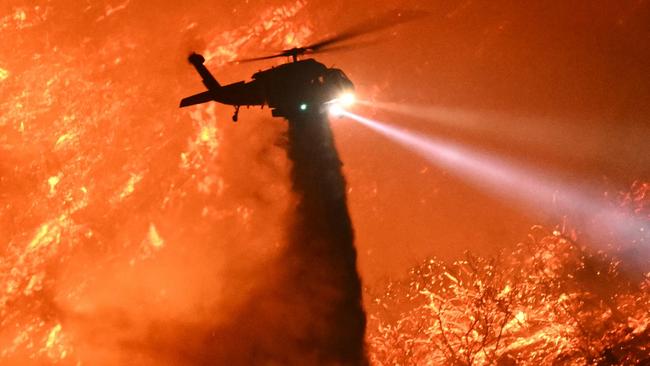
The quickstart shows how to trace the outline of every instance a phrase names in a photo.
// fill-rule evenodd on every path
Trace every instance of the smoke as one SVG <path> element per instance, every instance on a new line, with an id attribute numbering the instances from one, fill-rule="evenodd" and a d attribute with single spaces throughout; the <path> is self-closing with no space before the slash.
<path id="1" fill-rule="evenodd" d="M 357 365 L 366 364 L 364 348 L 365 316 L 361 302 L 361 286 L 356 266 L 356 253 L 353 243 L 353 232 L 346 201 L 345 181 L 342 174 L 341 165 L 326 117 L 290 118 L 286 144 L 288 158 L 292 164 L 291 185 L 296 201 L 290 216 L 288 230 L 283 250 L 256 279 L 245 303 L 235 310 L 230 322 L 219 330 L 218 341 L 212 340 L 213 345 L 227 345 L 228 349 L 217 355 L 220 364 L 258 364 L 265 363 L 289 365 Z M 232 339 L 239 339 L 234 345 Z"/>
<path id="2" fill-rule="evenodd" d="M 178 364 L 206 365 L 213 364 L 246 365 L 253 364 L 314 365 L 366 365 L 364 348 L 365 316 L 362 306 L 360 281 L 357 271 L 353 232 L 346 201 L 346 185 L 328 121 L 323 117 L 291 118 L 285 142 L 287 155 L 292 164 L 291 183 L 295 201 L 287 216 L 288 226 L 281 224 L 287 231 L 281 249 L 267 261 L 256 260 L 255 269 L 240 273 L 240 292 L 234 289 L 233 273 L 228 274 L 228 300 L 206 305 L 207 313 L 196 314 L 196 322 L 187 316 L 181 317 L 182 322 L 174 323 L 175 317 L 164 316 L 159 323 L 150 314 L 142 317 L 147 323 L 147 331 L 125 349 L 136 355 L 143 354 L 155 355 L 156 362 L 166 361 Z M 259 253 L 251 252 L 248 258 L 257 258 Z M 274 129 L 271 135 L 280 136 L 279 129 Z M 223 313 L 209 315 L 219 308 Z M 233 267 L 241 267 L 239 260 Z M 205 284 L 198 287 L 205 289 Z M 189 302 L 196 304 L 196 299 Z"/>
<path id="3" fill-rule="evenodd" d="M 282 330 L 294 309 L 284 311 L 288 300 L 280 270 L 285 243 L 287 215 L 292 200 L 286 151 L 275 144 L 287 126 L 248 114 L 246 123 L 232 125 L 223 106 L 209 105 L 179 111 L 177 99 L 201 87 L 184 57 L 183 46 L 195 31 L 191 27 L 179 37 L 161 37 L 161 28 L 186 30 L 206 4 L 196 5 L 195 14 L 176 4 L 156 4 L 156 18 L 142 19 L 152 5 L 131 3 L 128 8 L 97 21 L 103 6 L 94 6 L 82 17 L 76 4 L 58 4 L 43 17 L 49 37 L 42 37 L 44 30 L 9 25 L 7 46 L 17 50 L 10 59 L 0 61 L 8 73 L 0 91 L 0 156 L 0 207 L 0 363 L 4 365 L 54 364 L 71 365 L 154 365 L 251 364 L 250 360 L 279 359 L 295 350 L 283 346 Z M 264 4 L 266 10 L 234 32 L 203 26 L 224 37 L 206 37 L 231 47 L 222 48 L 209 44 L 216 65 L 262 39 L 282 45 L 283 32 L 271 33 L 257 24 L 281 24 L 307 30 L 306 22 L 286 20 L 299 10 Z M 15 9 L 16 19 L 36 20 L 29 10 Z M 29 62 L 38 51 L 43 53 L 39 62 Z"/>
<path id="4" fill-rule="evenodd" d="M 289 196 L 288 169 L 284 150 L 274 144 L 284 130 L 281 124 L 270 124 L 265 120 L 234 126 L 229 121 L 218 127 L 213 105 L 192 114 L 197 136 L 190 135 L 189 145 L 200 144 L 184 149 L 185 158 L 161 159 L 161 170 L 151 168 L 135 187 L 129 212 L 110 210 L 99 223 L 118 228 L 107 241 L 112 245 L 94 250 L 89 242 L 87 250 L 77 249 L 56 276 L 54 307 L 71 350 L 66 362 L 77 360 L 94 364 L 183 365 L 250 364 L 248 357 L 272 334 L 265 327 L 281 317 L 274 317 L 275 312 L 252 308 L 249 303 L 269 304 L 263 296 L 278 287 L 278 282 L 265 280 L 278 278 L 264 269 L 278 266 L 276 259 L 282 248 Z M 159 203 L 169 200 L 168 207 L 160 212 Z M 215 132 L 206 142 L 202 138 L 211 131 Z M 87 214 L 99 215 L 97 207 Z M 146 232 L 141 241 L 137 233 Z"/>

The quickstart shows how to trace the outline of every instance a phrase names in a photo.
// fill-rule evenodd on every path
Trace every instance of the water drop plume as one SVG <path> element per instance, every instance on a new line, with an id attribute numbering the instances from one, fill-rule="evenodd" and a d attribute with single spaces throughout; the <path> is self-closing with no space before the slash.
<path id="1" fill-rule="evenodd" d="M 289 282 L 293 280 L 296 291 L 300 293 L 304 305 L 313 315 L 313 334 L 308 334 L 307 346 L 319 349 L 324 361 L 340 364 L 352 365 L 364 363 L 363 343 L 366 317 L 361 304 L 361 285 L 356 266 L 356 254 L 353 231 L 346 200 L 346 184 L 342 171 L 342 167 L 327 118 L 322 115 L 299 116 L 289 119 L 288 142 L 288 156 L 293 165 L 291 175 L 292 187 L 298 199 L 295 215 L 290 231 L 287 252 Z"/>

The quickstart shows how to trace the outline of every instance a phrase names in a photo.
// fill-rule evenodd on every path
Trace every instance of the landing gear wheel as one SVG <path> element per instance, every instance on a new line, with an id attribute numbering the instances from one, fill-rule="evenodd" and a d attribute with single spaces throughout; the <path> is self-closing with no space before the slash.
<path id="1" fill-rule="evenodd" d="M 239 106 L 236 106 L 235 109 L 235 111 L 232 117 L 232 121 L 235 122 L 239 121 L 238 120 Z"/>

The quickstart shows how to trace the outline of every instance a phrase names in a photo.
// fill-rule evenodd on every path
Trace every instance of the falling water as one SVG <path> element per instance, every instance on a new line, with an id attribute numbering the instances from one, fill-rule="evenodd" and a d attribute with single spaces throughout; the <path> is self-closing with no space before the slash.
<path id="1" fill-rule="evenodd" d="M 363 363 L 363 342 L 365 326 L 365 316 L 361 304 L 361 288 L 356 266 L 356 254 L 353 231 L 346 200 L 346 184 L 341 170 L 342 165 L 335 147 L 329 124 L 325 116 L 313 115 L 308 117 L 298 116 L 289 120 L 288 156 L 293 164 L 291 176 L 293 190 L 299 199 L 290 232 L 287 253 L 288 264 L 287 275 L 299 295 L 300 303 L 312 313 L 312 327 L 302 340 L 307 347 L 317 350 L 323 362 L 352 365 Z"/>

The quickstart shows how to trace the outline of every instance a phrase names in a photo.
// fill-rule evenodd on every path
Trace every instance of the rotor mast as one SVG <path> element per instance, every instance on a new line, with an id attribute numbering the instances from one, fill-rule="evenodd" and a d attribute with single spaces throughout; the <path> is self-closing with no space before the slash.
<path id="1" fill-rule="evenodd" d="M 298 60 L 298 56 L 304 54 L 307 50 L 306 48 L 300 47 L 294 47 L 294 48 L 284 51 L 284 52 L 287 56 L 291 56 L 293 62 L 297 62 Z"/>

